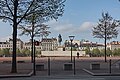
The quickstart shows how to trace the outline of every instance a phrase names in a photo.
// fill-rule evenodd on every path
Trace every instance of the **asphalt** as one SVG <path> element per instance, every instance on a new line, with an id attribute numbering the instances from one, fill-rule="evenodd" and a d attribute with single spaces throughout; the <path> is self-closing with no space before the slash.
<path id="1" fill-rule="evenodd" d="M 70 61 L 70 58 L 68 57 L 64 57 L 60 58 L 58 57 L 54 57 L 50 58 L 50 70 L 48 70 L 48 58 L 46 57 L 44 58 L 37 58 L 36 60 L 36 64 L 42 64 L 44 65 L 44 69 L 40 71 L 36 71 L 36 75 L 33 75 L 33 65 L 28 58 L 28 60 L 20 59 L 25 61 L 25 63 L 17 63 L 17 68 L 18 72 L 13 74 L 14 73 L 10 73 L 11 69 L 11 63 L 3 63 L 1 60 L 0 67 L 0 80 L 4 79 L 5 80 L 23 80 L 21 79 L 28 80 L 59 80 L 120 80 L 120 75 L 119 62 L 116 61 L 120 58 L 112 58 L 112 63 L 116 63 L 115 64 L 111 66 L 111 72 L 110 74 L 109 62 L 109 58 L 107 62 L 104 62 L 104 59 L 100 58 L 76 58 L 75 61 L 75 70 L 74 67 L 74 61 L 72 62 L 73 63 L 73 67 L 72 70 L 64 70 L 64 64 L 68 63 L 72 63 Z M 92 70 L 90 65 L 94 63 L 100 64 L 100 69 L 96 70 Z M 8 58 L 7 60 L 9 61 Z"/>

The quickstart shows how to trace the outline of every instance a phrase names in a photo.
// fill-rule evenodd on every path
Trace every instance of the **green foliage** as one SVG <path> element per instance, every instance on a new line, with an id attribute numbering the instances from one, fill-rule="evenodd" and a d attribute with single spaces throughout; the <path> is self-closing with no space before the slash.
<path id="1" fill-rule="evenodd" d="M 120 55 L 120 48 L 117 49 L 118 55 L 119 57 Z"/>
<path id="2" fill-rule="evenodd" d="M 120 48 L 117 49 L 115 48 L 112 53 L 113 53 L 114 56 L 120 56 Z"/>
<path id="3" fill-rule="evenodd" d="M 85 52 L 86 54 L 90 54 L 91 52 L 89 46 L 87 46 L 85 50 Z"/>
<path id="4" fill-rule="evenodd" d="M 93 49 L 92 52 L 92 56 L 102 56 L 100 55 L 100 51 L 97 47 L 96 49 Z"/>
<path id="5" fill-rule="evenodd" d="M 21 52 L 21 56 L 30 56 L 30 50 L 26 49 L 22 49 Z"/>
<path id="6" fill-rule="evenodd" d="M 101 56 L 105 56 L 105 49 L 101 49 L 103 50 L 100 50 L 100 54 Z"/>
<path id="7" fill-rule="evenodd" d="M 10 52 L 8 48 L 4 48 L 3 50 L 2 48 L 2 52 L 5 57 L 9 57 L 10 56 Z"/>
<path id="8" fill-rule="evenodd" d="M 104 49 L 100 50 L 97 48 L 92 50 L 92 55 L 95 56 L 105 56 L 105 50 Z M 107 48 L 106 53 L 107 56 L 109 56 L 113 54 L 111 50 L 109 49 L 111 48 Z"/>
<path id="9" fill-rule="evenodd" d="M 0 57 L 4 56 L 3 55 L 2 49 L 0 49 Z"/>
<path id="10" fill-rule="evenodd" d="M 77 48 L 73 47 L 72 50 L 73 51 L 77 51 Z"/>
<path id="11" fill-rule="evenodd" d="M 18 54 L 20 54 L 21 53 L 19 49 L 17 49 L 16 52 Z"/>
<path id="12" fill-rule="evenodd" d="M 35 53 L 36 57 L 37 57 L 41 55 L 41 51 L 36 51 L 36 55 Z"/>
<path id="13" fill-rule="evenodd" d="M 112 53 L 113 53 L 114 56 L 118 55 L 117 49 L 115 48 Z"/>
<path id="14" fill-rule="evenodd" d="M 112 50 L 111 52 L 110 48 L 107 48 L 106 52 L 107 56 L 113 55 L 112 54 Z"/>

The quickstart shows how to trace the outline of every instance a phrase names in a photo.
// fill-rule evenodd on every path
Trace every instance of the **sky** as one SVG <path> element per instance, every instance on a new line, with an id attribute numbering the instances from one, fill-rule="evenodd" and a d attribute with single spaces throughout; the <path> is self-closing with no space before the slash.
<path id="1" fill-rule="evenodd" d="M 93 37 L 92 34 L 92 30 L 93 26 L 95 26 L 100 18 L 101 18 L 101 13 L 103 12 L 107 12 L 115 19 L 120 19 L 120 2 L 117 0 L 66 0 L 65 5 L 64 13 L 62 17 L 58 17 L 60 18 L 56 21 L 54 20 L 50 20 L 50 21 L 46 23 L 50 28 L 51 34 L 47 37 L 51 38 L 52 37 L 58 38 L 58 35 L 61 34 L 64 42 L 64 40 L 69 40 L 69 35 L 73 35 L 75 36 L 75 40 L 81 40 L 83 39 L 88 40 L 92 42 L 98 42 L 102 43 L 105 41 L 102 39 L 98 39 Z M 12 36 L 12 26 L 9 25 L 9 23 L 4 23 L 0 21 L 0 27 L 1 25 L 0 32 L 0 40 L 3 41 L 8 38 Z M 31 38 L 28 36 L 18 36 L 18 38 L 19 38 L 24 41 L 24 42 L 29 40 Z M 110 41 L 120 41 L 120 29 L 119 32 L 117 39 L 113 39 Z M 18 35 L 19 33 L 21 31 L 18 31 Z M 36 39 L 40 39 L 42 38 L 38 38 Z"/>

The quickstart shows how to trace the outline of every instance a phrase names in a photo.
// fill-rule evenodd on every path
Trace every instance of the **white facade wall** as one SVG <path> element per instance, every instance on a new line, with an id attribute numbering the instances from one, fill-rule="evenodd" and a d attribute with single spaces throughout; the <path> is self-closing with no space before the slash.
<path id="1" fill-rule="evenodd" d="M 10 48 L 10 45 L 8 44 L 0 44 L 0 49 Z"/>
<path id="2" fill-rule="evenodd" d="M 31 52 L 31 45 L 26 45 L 24 44 L 23 48 L 26 49 L 30 50 Z"/>
<path id="3" fill-rule="evenodd" d="M 41 51 L 41 56 L 71 56 L 71 51 Z M 77 56 L 77 52 L 79 52 L 79 56 L 85 56 L 85 51 L 72 51 L 72 56 Z"/>
<path id="4" fill-rule="evenodd" d="M 21 50 L 23 47 L 23 42 L 19 39 L 17 39 L 16 45 L 17 49 Z M 11 39 L 9 40 L 10 50 L 12 50 L 13 46 L 13 40 Z"/>
<path id="5" fill-rule="evenodd" d="M 100 50 L 104 49 L 104 46 L 92 47 L 91 46 L 89 47 L 91 51 L 94 49 L 98 48 Z M 85 50 L 87 48 L 85 47 L 79 47 L 79 50 Z"/>
<path id="6" fill-rule="evenodd" d="M 102 46 L 98 46 L 97 48 L 100 50 L 104 49 L 106 47 Z"/>
<path id="7" fill-rule="evenodd" d="M 116 49 L 120 48 L 120 44 L 116 45 L 112 44 L 111 45 L 107 45 L 107 48 L 111 48 L 109 49 L 113 51 L 115 49 Z"/>
<path id="8" fill-rule="evenodd" d="M 58 47 L 57 40 L 56 38 L 45 38 L 47 39 L 43 39 L 41 42 L 43 52 L 44 51 L 50 51 L 57 50 L 57 45 Z"/>
<path id="9" fill-rule="evenodd" d="M 0 42 L 0 49 L 4 49 L 7 48 L 11 50 L 12 52 L 13 48 L 12 50 L 13 46 L 13 42 L 11 38 L 9 41 L 4 42 Z M 21 50 L 23 47 L 23 42 L 21 40 L 17 40 L 17 41 L 16 45 L 17 49 Z"/>
<path id="10" fill-rule="evenodd" d="M 32 47 L 31 49 L 32 45 L 30 44 L 25 44 L 27 45 L 24 44 L 23 48 L 26 49 L 30 50 L 31 51 Z M 35 46 L 37 51 L 40 51 L 42 48 L 42 46 L 40 45 L 36 46 Z"/>

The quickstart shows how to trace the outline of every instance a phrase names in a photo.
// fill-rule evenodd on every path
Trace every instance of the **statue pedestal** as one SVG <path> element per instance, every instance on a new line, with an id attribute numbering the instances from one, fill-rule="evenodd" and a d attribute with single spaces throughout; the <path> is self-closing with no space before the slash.
<path id="1" fill-rule="evenodd" d="M 62 46 L 58 46 L 58 51 L 65 51 L 65 47 Z"/>

